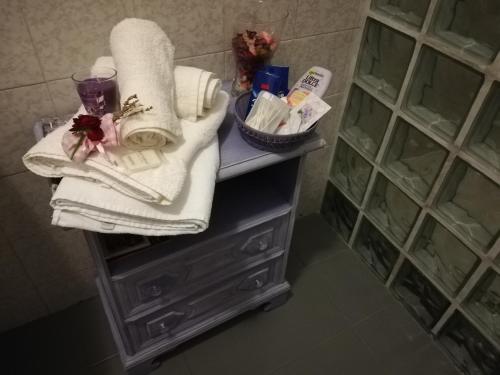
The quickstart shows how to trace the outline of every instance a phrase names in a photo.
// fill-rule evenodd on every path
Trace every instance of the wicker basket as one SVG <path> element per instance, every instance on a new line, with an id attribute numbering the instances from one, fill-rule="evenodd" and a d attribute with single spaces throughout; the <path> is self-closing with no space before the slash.
<path id="1" fill-rule="evenodd" d="M 299 146 L 307 140 L 314 132 L 317 126 L 318 122 L 312 125 L 307 131 L 300 133 L 288 135 L 279 135 L 271 134 L 259 131 L 247 125 L 244 121 L 250 96 L 249 92 L 240 95 L 236 100 L 235 105 L 235 118 L 243 139 L 252 146 L 266 151 L 277 152 L 287 152 Z"/>

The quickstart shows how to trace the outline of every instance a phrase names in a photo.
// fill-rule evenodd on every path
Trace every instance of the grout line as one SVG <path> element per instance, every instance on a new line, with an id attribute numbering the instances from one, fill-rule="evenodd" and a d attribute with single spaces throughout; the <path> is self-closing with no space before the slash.
<path id="1" fill-rule="evenodd" d="M 358 213 L 355 224 L 351 232 L 351 234 L 347 243 L 348 247 L 352 249 L 354 249 L 355 242 L 358 236 L 359 229 L 360 229 L 363 218 L 363 212 L 360 210 L 358 210 Z"/>
<path id="2" fill-rule="evenodd" d="M 455 298 L 457 305 L 461 305 L 465 303 L 467 299 L 471 294 L 478 284 L 481 279 L 488 273 L 489 269 L 488 265 L 486 263 L 479 260 L 479 264 L 474 272 L 469 278 L 466 283 L 461 289 Z"/>
<path id="3" fill-rule="evenodd" d="M 321 340 L 310 345 L 306 352 L 300 353 L 307 356 L 314 352 L 315 350 L 328 341 L 343 333 L 348 331 L 348 328 L 341 328 L 335 333 Z M 302 357 L 286 360 L 281 364 L 274 368 L 261 375 L 272 375 L 276 373 L 281 369 L 282 369 L 288 365 L 292 364 L 298 361 L 303 358 L 308 358 L 300 356 Z"/>
<path id="4" fill-rule="evenodd" d="M 4 239 L 6 240 L 13 254 L 21 266 L 25 274 L 25 275 L 39 299 L 41 304 L 45 309 L 45 316 L 50 315 L 52 312 L 49 305 L 43 297 L 38 285 L 28 270 L 23 260 L 17 252 L 15 247 L 3 228 L 0 228 L 2 230 Z"/>
<path id="5" fill-rule="evenodd" d="M 470 132 L 471 128 L 475 125 L 475 120 L 480 112 L 484 104 L 487 103 L 487 98 L 489 94 L 493 84 L 493 80 L 486 77 L 478 91 L 465 119 L 459 132 L 456 137 L 455 142 L 454 142 L 457 148 L 466 148 L 465 145 L 467 136 Z"/>
<path id="6" fill-rule="evenodd" d="M 118 357 L 118 353 L 114 353 L 98 361 L 88 365 L 86 367 L 90 368 L 95 367 L 107 361 L 116 357 Z"/>
<path id="7" fill-rule="evenodd" d="M 24 88 L 38 85 L 43 84 L 48 82 L 46 81 L 36 81 L 28 84 L 24 84 L 13 86 L 4 87 L 0 89 L 0 92 L 12 90 L 20 88 Z"/>
<path id="8" fill-rule="evenodd" d="M 0 175 L 0 179 L 16 176 L 30 171 L 26 170 L 28 169 L 23 169 L 23 170 L 16 172 L 4 174 Z"/>
<path id="9" fill-rule="evenodd" d="M 496 240 L 489 253 L 488 254 L 491 258 L 494 264 L 495 262 L 497 257 L 500 257 L 500 235 Z M 498 267 L 500 268 L 500 264 Z"/>
<path id="10" fill-rule="evenodd" d="M 392 286 L 402 267 L 406 259 L 405 254 L 401 251 L 399 251 L 399 256 L 394 265 L 392 270 L 388 277 L 386 282 L 385 283 L 386 288 L 391 291 L 392 287 Z M 400 249 L 396 247 L 398 250 Z"/>
<path id="11" fill-rule="evenodd" d="M 57 113 L 55 102 L 51 92 L 48 86 L 47 79 L 44 67 L 42 63 L 38 49 L 33 37 L 33 34 L 29 24 L 25 13 L 24 4 L 20 4 L 20 10 L 22 18 L 28 32 L 34 53 L 38 63 L 41 74 L 42 74 L 43 82 L 37 84 L 45 84 L 51 102 L 53 107 L 52 110 Z M 31 84 L 27 86 L 32 86 Z"/>
<path id="12" fill-rule="evenodd" d="M 188 359 L 184 352 L 182 352 L 181 355 L 182 362 L 183 362 L 189 374 L 190 375 L 194 375 L 195 373 L 193 369 L 191 367 Z"/>
<path id="13" fill-rule="evenodd" d="M 428 6 L 428 8 L 422 26 L 422 31 L 421 29 L 422 34 L 427 34 L 429 31 L 431 24 L 434 20 L 437 15 L 437 8 L 438 2 L 441 0 L 431 0 Z"/>

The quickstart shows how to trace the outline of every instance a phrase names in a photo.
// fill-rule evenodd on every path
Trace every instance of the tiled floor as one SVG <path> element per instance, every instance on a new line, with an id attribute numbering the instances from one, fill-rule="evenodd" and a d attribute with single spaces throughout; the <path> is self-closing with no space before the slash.
<path id="1" fill-rule="evenodd" d="M 458 373 L 448 359 L 406 311 L 393 298 L 360 260 L 331 230 L 318 214 L 298 220 L 292 246 L 288 277 L 293 287 L 293 296 L 285 305 L 271 312 L 255 311 L 238 318 L 179 348 L 166 359 L 153 375 L 359 375 L 363 374 L 384 375 L 449 375 Z M 0 351 L 5 375 L 37 374 L 94 375 L 114 375 L 123 374 L 100 303 L 95 297 L 69 309 L 7 333 L 0 337 Z"/>

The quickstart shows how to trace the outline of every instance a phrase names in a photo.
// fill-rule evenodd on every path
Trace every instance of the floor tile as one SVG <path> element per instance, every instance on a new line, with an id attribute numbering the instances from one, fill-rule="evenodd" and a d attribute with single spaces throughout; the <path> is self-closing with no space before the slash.
<path id="1" fill-rule="evenodd" d="M 394 356 L 379 358 L 380 366 L 383 370 L 385 375 L 423 375 L 460 375 L 461 373 L 452 363 L 451 361 L 441 350 L 435 343 L 432 343 L 408 356 L 401 358 Z"/>
<path id="2" fill-rule="evenodd" d="M 336 306 L 352 323 L 356 323 L 389 306 L 397 303 L 383 285 L 368 269 L 353 251 L 339 253 L 333 257 L 321 263 L 311 266 L 324 280 L 329 289 L 329 295 Z"/>
<path id="3" fill-rule="evenodd" d="M 357 335 L 374 353 L 379 358 L 384 358 L 388 359 L 392 357 L 402 359 L 431 344 L 432 340 L 424 330 L 402 306 L 396 305 L 391 305 L 390 307 L 379 312 L 373 315 L 355 326 L 354 330 Z"/>
<path id="4" fill-rule="evenodd" d="M 162 362 L 159 368 L 150 373 L 150 375 L 190 375 L 189 369 L 187 367 L 182 355 L 174 355 L 176 356 L 171 356 Z M 87 368 L 87 373 L 90 375 L 127 375 L 118 356 L 117 355 L 94 366 Z"/>
<path id="5" fill-rule="evenodd" d="M 327 259 L 342 251 L 349 250 L 344 241 L 337 235 L 320 214 L 314 214 L 301 218 L 296 221 L 291 246 L 290 252 L 297 256 L 298 259 L 305 265 L 313 264 Z"/>
<path id="6" fill-rule="evenodd" d="M 100 302 L 96 297 L 78 304 L 68 309 L 24 326 L 10 333 L 11 358 L 16 368 L 16 375 L 40 373 L 40 369 L 50 369 L 51 374 L 67 374 L 70 370 L 74 373 L 79 369 L 83 369 L 116 353 L 115 347 L 108 324 L 105 318 Z"/>
<path id="7" fill-rule="evenodd" d="M 274 372 L 269 375 L 359 375 L 363 374 L 378 375 L 383 375 L 383 373 L 369 349 L 349 330 L 347 330 L 336 336 L 325 341 L 318 346 L 310 349 L 291 362 Z"/>
<path id="8" fill-rule="evenodd" d="M 332 305 L 325 296 L 326 289 L 322 286 L 319 276 L 305 268 L 300 273 L 292 284 L 293 295 L 286 304 L 268 313 L 262 312 L 249 314 L 236 325 L 219 337 L 215 337 L 192 348 L 185 353 L 188 363 L 193 375 L 226 374 L 236 374 L 240 375 L 251 374 L 264 374 L 292 360 L 311 347 L 336 334 L 345 327 L 348 322 Z"/>

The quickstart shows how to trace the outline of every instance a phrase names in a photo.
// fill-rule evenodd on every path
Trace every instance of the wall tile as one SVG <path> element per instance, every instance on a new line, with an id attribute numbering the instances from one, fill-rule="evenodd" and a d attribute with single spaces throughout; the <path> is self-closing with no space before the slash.
<path id="1" fill-rule="evenodd" d="M 235 70 L 234 61 L 233 56 L 231 51 L 228 51 L 224 52 L 224 60 L 225 74 L 224 79 L 227 80 L 231 80 L 234 78 Z"/>
<path id="2" fill-rule="evenodd" d="M 73 82 L 71 78 L 59 80 L 48 82 L 48 88 L 55 107 L 55 111 L 60 118 L 64 118 L 67 114 L 71 115 L 75 113 L 81 104 L 81 102 Z"/>
<path id="3" fill-rule="evenodd" d="M 194 57 L 174 60 L 176 65 L 182 65 L 195 67 L 209 71 L 215 73 L 219 78 L 224 79 L 225 72 L 224 71 L 224 67 L 225 61 L 224 56 L 224 52 L 214 54 L 210 54 Z"/>
<path id="4" fill-rule="evenodd" d="M 298 211 L 298 215 L 303 216 L 319 212 L 322 202 L 328 176 L 328 168 L 333 149 L 332 145 L 311 153 L 307 156 L 304 168 L 304 173 L 297 211 Z"/>
<path id="5" fill-rule="evenodd" d="M 339 119 L 341 118 L 342 110 L 341 106 L 342 102 L 343 94 L 339 94 L 330 96 L 323 98 L 332 108 L 320 121 L 318 128 L 319 133 L 327 143 L 328 145 L 332 145 L 338 131 L 339 127 Z"/>
<path id="6" fill-rule="evenodd" d="M 85 241 L 82 232 L 78 230 L 66 230 L 51 225 L 51 208 L 49 207 L 50 193 L 48 184 L 46 180 L 29 172 L 26 172 L 0 179 L 0 190 L 2 194 L 0 198 L 0 210 L 2 217 L 2 224 L 6 235 L 12 245 L 15 252 L 33 281 L 37 284 L 58 277 L 70 280 L 76 272 L 92 267 L 92 261 Z"/>
<path id="7" fill-rule="evenodd" d="M 224 47 L 223 24 L 222 20 L 223 14 L 223 1 L 215 1 L 211 2 L 203 0 L 134 0 L 134 7 L 137 18 L 138 17 L 152 20 L 158 23 L 167 34 L 176 47 L 175 58 L 181 58 L 201 55 L 209 53 L 223 51 Z"/>
<path id="8" fill-rule="evenodd" d="M 126 17 L 130 17 L 131 18 L 135 17 L 134 0 L 121 0 L 122 3 L 124 8 Z"/>
<path id="9" fill-rule="evenodd" d="M 35 121 L 45 116 L 49 116 L 54 114 L 54 109 L 46 84 L 39 84 L 35 85 L 0 91 L 0 112 L 2 116 L 0 120 L 0 130 L 3 134 L 0 138 L 0 176 L 16 173 L 25 169 L 21 160 L 22 155 L 35 143 L 35 141 L 32 129 Z"/>
<path id="10" fill-rule="evenodd" d="M 364 0 L 298 0 L 297 17 L 295 23 L 295 29 L 296 37 L 332 32 L 359 27 L 361 20 L 361 7 Z"/>
<path id="11" fill-rule="evenodd" d="M 50 312 L 53 313 L 68 307 L 78 302 L 97 295 L 97 290 L 95 282 L 95 269 L 91 267 L 89 268 L 85 268 L 73 273 L 70 278 L 62 277 L 56 277 L 45 282 L 41 282 L 38 287 L 41 297 L 48 306 Z"/>
<path id="12" fill-rule="evenodd" d="M 325 96 L 343 92 L 346 86 L 347 76 L 350 61 L 352 56 L 353 42 L 355 39 L 355 30 L 325 34 L 293 40 L 285 43 L 278 49 L 275 57 L 273 63 L 279 65 L 290 65 L 290 76 L 289 83 L 291 87 L 308 69 L 315 65 L 323 67 L 332 71 L 332 80 Z"/>
<path id="13" fill-rule="evenodd" d="M 247 0 L 224 0 L 224 49 L 229 50 L 231 49 L 231 41 L 235 24 L 241 15 L 242 16 L 252 13 L 253 3 Z M 285 15 L 288 10 L 288 15 L 282 35 L 280 40 L 288 40 L 293 38 L 295 34 L 294 27 L 297 10 L 297 4 L 298 0 L 274 0 L 269 2 L 274 10 L 273 14 Z M 271 13 L 270 19 L 274 18 Z"/>
<path id="14" fill-rule="evenodd" d="M 35 52 L 28 29 L 24 21 L 21 9 L 18 1 L 12 0 L 2 1 L 2 8 L 0 11 L 0 33 L 1 37 L 0 50 L 0 89 L 41 82 L 43 81 L 43 77 Z"/>
<path id="15" fill-rule="evenodd" d="M 91 66 L 95 61 L 97 57 L 109 54 L 109 33 L 115 24 L 125 17 L 125 12 L 122 3 L 118 0 L 49 0 L 41 2 L 37 0 L 24 0 L 24 10 L 34 43 L 39 56 L 46 79 L 51 80 L 69 77 L 74 71 Z"/>

